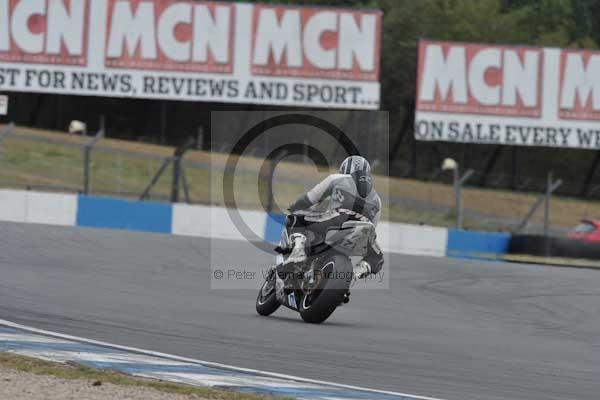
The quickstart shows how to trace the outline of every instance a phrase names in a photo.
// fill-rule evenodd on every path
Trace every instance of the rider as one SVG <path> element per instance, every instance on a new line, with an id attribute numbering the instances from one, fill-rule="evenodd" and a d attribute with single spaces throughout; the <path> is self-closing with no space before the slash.
<path id="1" fill-rule="evenodd" d="M 364 157 L 355 155 L 346 158 L 341 165 L 337 174 L 331 174 L 307 193 L 301 197 L 288 208 L 292 212 L 307 209 L 329 198 L 329 209 L 337 212 L 328 214 L 332 224 L 336 218 L 346 218 L 349 214 L 353 217 L 365 217 L 376 226 L 380 217 L 381 201 L 379 196 L 373 187 L 370 164 Z M 357 279 L 363 278 L 370 274 L 376 274 L 381 270 L 383 263 L 383 254 L 373 238 L 369 243 L 367 252 L 354 271 Z M 294 245 L 286 263 L 301 263 L 307 259 L 306 248 L 307 236 L 300 232 L 290 234 L 290 240 Z M 327 224 L 327 220 L 320 220 L 319 225 Z"/>

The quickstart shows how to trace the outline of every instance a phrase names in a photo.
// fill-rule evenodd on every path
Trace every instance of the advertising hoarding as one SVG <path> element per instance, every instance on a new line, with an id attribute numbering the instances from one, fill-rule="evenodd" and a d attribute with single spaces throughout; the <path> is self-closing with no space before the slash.
<path id="1" fill-rule="evenodd" d="M 378 109 L 380 96 L 379 64 L 381 11 L 236 3 L 162 0 L 0 0 L 0 90 L 9 91 L 140 98 L 361 109 Z"/>
<path id="2" fill-rule="evenodd" d="M 566 148 L 600 149 L 600 52 L 565 49 L 420 41 L 419 55 L 415 131 L 415 138 L 419 140 L 490 144 L 542 146 Z"/>

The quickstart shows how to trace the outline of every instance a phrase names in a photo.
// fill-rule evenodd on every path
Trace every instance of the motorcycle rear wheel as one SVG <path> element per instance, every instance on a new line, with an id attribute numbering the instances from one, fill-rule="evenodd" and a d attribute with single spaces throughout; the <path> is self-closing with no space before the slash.
<path id="1" fill-rule="evenodd" d="M 299 312 L 303 320 L 310 323 L 322 323 L 328 318 L 343 301 L 345 295 L 349 290 L 352 279 L 352 274 L 353 270 L 351 262 L 346 256 L 340 255 L 334 255 L 324 260 L 321 269 L 323 277 L 315 289 L 303 295 L 299 303 Z"/>

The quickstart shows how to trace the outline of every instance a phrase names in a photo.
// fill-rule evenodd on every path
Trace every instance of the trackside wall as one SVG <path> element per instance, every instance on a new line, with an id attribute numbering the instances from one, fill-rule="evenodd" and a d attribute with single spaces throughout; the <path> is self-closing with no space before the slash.
<path id="1" fill-rule="evenodd" d="M 130 230 L 190 236 L 238 240 L 266 240 L 273 243 L 278 241 L 285 217 L 280 214 L 269 214 L 259 211 L 237 210 L 199 205 L 175 204 L 135 201 L 103 197 L 11 190 L 0 190 L 0 221 Z M 446 256 L 491 259 L 501 259 L 507 250 L 511 235 L 500 233 L 474 232 L 427 226 L 420 226 L 382 221 L 378 227 L 378 242 L 384 251 L 403 254 L 438 257 Z"/>

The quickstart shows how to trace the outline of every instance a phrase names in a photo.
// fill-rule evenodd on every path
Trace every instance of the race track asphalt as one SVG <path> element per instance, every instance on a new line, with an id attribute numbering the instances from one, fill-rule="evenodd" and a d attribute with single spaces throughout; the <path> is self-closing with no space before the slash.
<path id="1" fill-rule="evenodd" d="M 0 223 L 0 319 L 73 335 L 233 365 L 355 385 L 454 400 L 559 399 L 596 400 L 600 397 L 600 271 L 501 263 L 393 255 L 387 257 L 386 269 L 390 278 L 390 290 L 355 290 L 349 305 L 338 311 L 323 325 L 304 324 L 292 310 L 282 309 L 270 318 L 258 317 L 254 310 L 256 290 L 211 290 L 211 260 L 225 266 L 242 266 L 247 263 L 266 264 L 272 259 L 247 243 L 204 239 L 129 232 Z M 249 285 L 258 287 L 259 279 Z"/>

